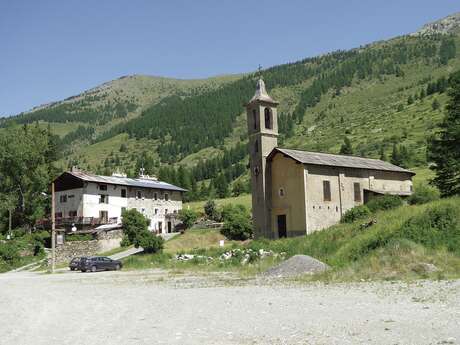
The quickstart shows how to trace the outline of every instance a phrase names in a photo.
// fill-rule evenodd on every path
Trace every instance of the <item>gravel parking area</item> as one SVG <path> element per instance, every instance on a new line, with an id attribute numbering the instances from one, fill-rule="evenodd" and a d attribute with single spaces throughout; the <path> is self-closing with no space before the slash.
<path id="1" fill-rule="evenodd" d="M 130 272 L 70 273 L 50 275 L 24 272 L 0 275 L 0 344 L 5 345 L 96 344 L 100 345 L 163 344 L 384 344 L 460 344 L 460 281 L 440 282 L 423 281 L 415 283 L 300 284 L 263 281 L 239 281 L 230 275 L 216 274 L 205 276 L 179 275 L 157 270 Z"/>

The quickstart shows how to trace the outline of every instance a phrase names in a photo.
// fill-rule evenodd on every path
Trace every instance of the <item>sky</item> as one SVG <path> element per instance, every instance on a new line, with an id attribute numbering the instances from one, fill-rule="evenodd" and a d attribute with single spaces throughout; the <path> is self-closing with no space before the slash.
<path id="1" fill-rule="evenodd" d="M 265 68 L 340 49 L 347 49 L 415 31 L 427 23 L 460 11 L 460 2 L 456 0 L 327 0 L 316 1 L 306 0 L 260 1 L 246 0 L 166 0 L 54 0 L 0 0 L 0 116 L 13 115 L 41 104 L 60 100 L 124 75 L 141 74 L 187 79 L 254 71 L 260 63 Z"/>

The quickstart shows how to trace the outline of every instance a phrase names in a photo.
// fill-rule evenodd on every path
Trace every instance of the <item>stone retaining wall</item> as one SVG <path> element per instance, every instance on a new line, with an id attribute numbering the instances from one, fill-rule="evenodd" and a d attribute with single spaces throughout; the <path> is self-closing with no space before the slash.
<path id="1" fill-rule="evenodd" d="M 102 252 L 108 251 L 115 248 L 118 248 L 122 239 L 122 230 L 105 231 L 101 232 L 96 235 L 96 239 L 87 241 L 67 241 L 62 245 L 56 246 L 56 263 L 69 262 L 73 257 L 84 256 L 92 256 Z"/>

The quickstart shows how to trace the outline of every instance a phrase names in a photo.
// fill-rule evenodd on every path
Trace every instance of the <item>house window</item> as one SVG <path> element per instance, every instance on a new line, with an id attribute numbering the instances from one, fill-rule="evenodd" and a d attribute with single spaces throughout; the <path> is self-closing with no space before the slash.
<path id="1" fill-rule="evenodd" d="M 62 212 L 56 212 L 55 214 L 55 218 L 58 219 L 62 218 Z"/>
<path id="2" fill-rule="evenodd" d="M 161 221 L 159 222 L 158 223 L 158 229 L 159 233 L 162 233 L 162 225 L 163 225 Z"/>
<path id="3" fill-rule="evenodd" d="M 254 130 L 257 130 L 257 113 L 255 109 L 253 109 L 253 122 Z"/>
<path id="4" fill-rule="evenodd" d="M 360 202 L 362 201 L 361 194 L 361 188 L 360 183 L 354 183 L 354 201 L 356 202 Z"/>
<path id="5" fill-rule="evenodd" d="M 168 214 L 168 209 L 165 209 L 165 215 Z"/>
<path id="6" fill-rule="evenodd" d="M 68 212 L 69 216 L 70 217 L 77 217 L 77 211 L 70 211 Z"/>
<path id="7" fill-rule="evenodd" d="M 331 196 L 330 181 L 325 181 L 327 180 L 323 181 L 323 197 L 324 201 L 331 201 Z"/>
<path id="8" fill-rule="evenodd" d="M 102 204 L 108 204 L 109 202 L 108 203 L 109 196 L 104 194 L 100 194 L 99 197 L 99 203 Z"/>
<path id="9" fill-rule="evenodd" d="M 74 195 L 68 195 L 68 199 L 74 198 Z"/>
<path id="10" fill-rule="evenodd" d="M 107 191 L 107 185 L 99 185 L 99 190 L 103 191 Z"/>
<path id="11" fill-rule="evenodd" d="M 67 195 L 61 195 L 60 198 L 60 203 L 66 203 L 67 201 Z"/>
<path id="12" fill-rule="evenodd" d="M 122 198 L 126 198 L 127 196 L 127 194 L 126 189 L 121 189 L 121 196 Z"/>
<path id="13" fill-rule="evenodd" d="M 159 210 L 156 208 L 155 211 L 155 215 L 157 215 Z"/>
<path id="14" fill-rule="evenodd" d="M 154 200 L 158 200 L 158 194 L 156 191 L 154 194 Z"/>
<path id="15" fill-rule="evenodd" d="M 268 129 L 272 129 L 272 117 L 271 110 L 269 108 L 265 108 L 264 112 L 265 122 L 265 128 Z"/>
<path id="16" fill-rule="evenodd" d="M 141 208 L 141 213 L 144 214 L 145 214 L 145 208 Z"/>
<path id="17" fill-rule="evenodd" d="M 259 149 L 258 140 L 256 140 L 254 146 L 254 152 L 257 153 L 259 152 Z"/>
<path id="18" fill-rule="evenodd" d="M 141 199 L 142 197 L 142 191 L 138 190 L 136 193 L 136 197 L 137 199 Z"/>
<path id="19" fill-rule="evenodd" d="M 169 194 L 165 193 L 165 201 L 168 201 L 169 199 Z"/>

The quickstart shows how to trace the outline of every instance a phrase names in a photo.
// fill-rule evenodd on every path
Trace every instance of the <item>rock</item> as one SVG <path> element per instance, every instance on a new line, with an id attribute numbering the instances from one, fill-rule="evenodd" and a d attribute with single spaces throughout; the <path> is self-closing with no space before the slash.
<path id="1" fill-rule="evenodd" d="M 328 270 L 329 266 L 322 262 L 316 259 L 306 255 L 296 255 L 276 266 L 271 268 L 265 272 L 264 276 L 275 277 L 293 277 L 306 274 L 312 274 L 322 272 Z"/>
<path id="2" fill-rule="evenodd" d="M 413 265 L 412 269 L 414 272 L 421 273 L 433 273 L 439 271 L 439 269 L 434 264 L 421 262 L 414 265 Z"/>

